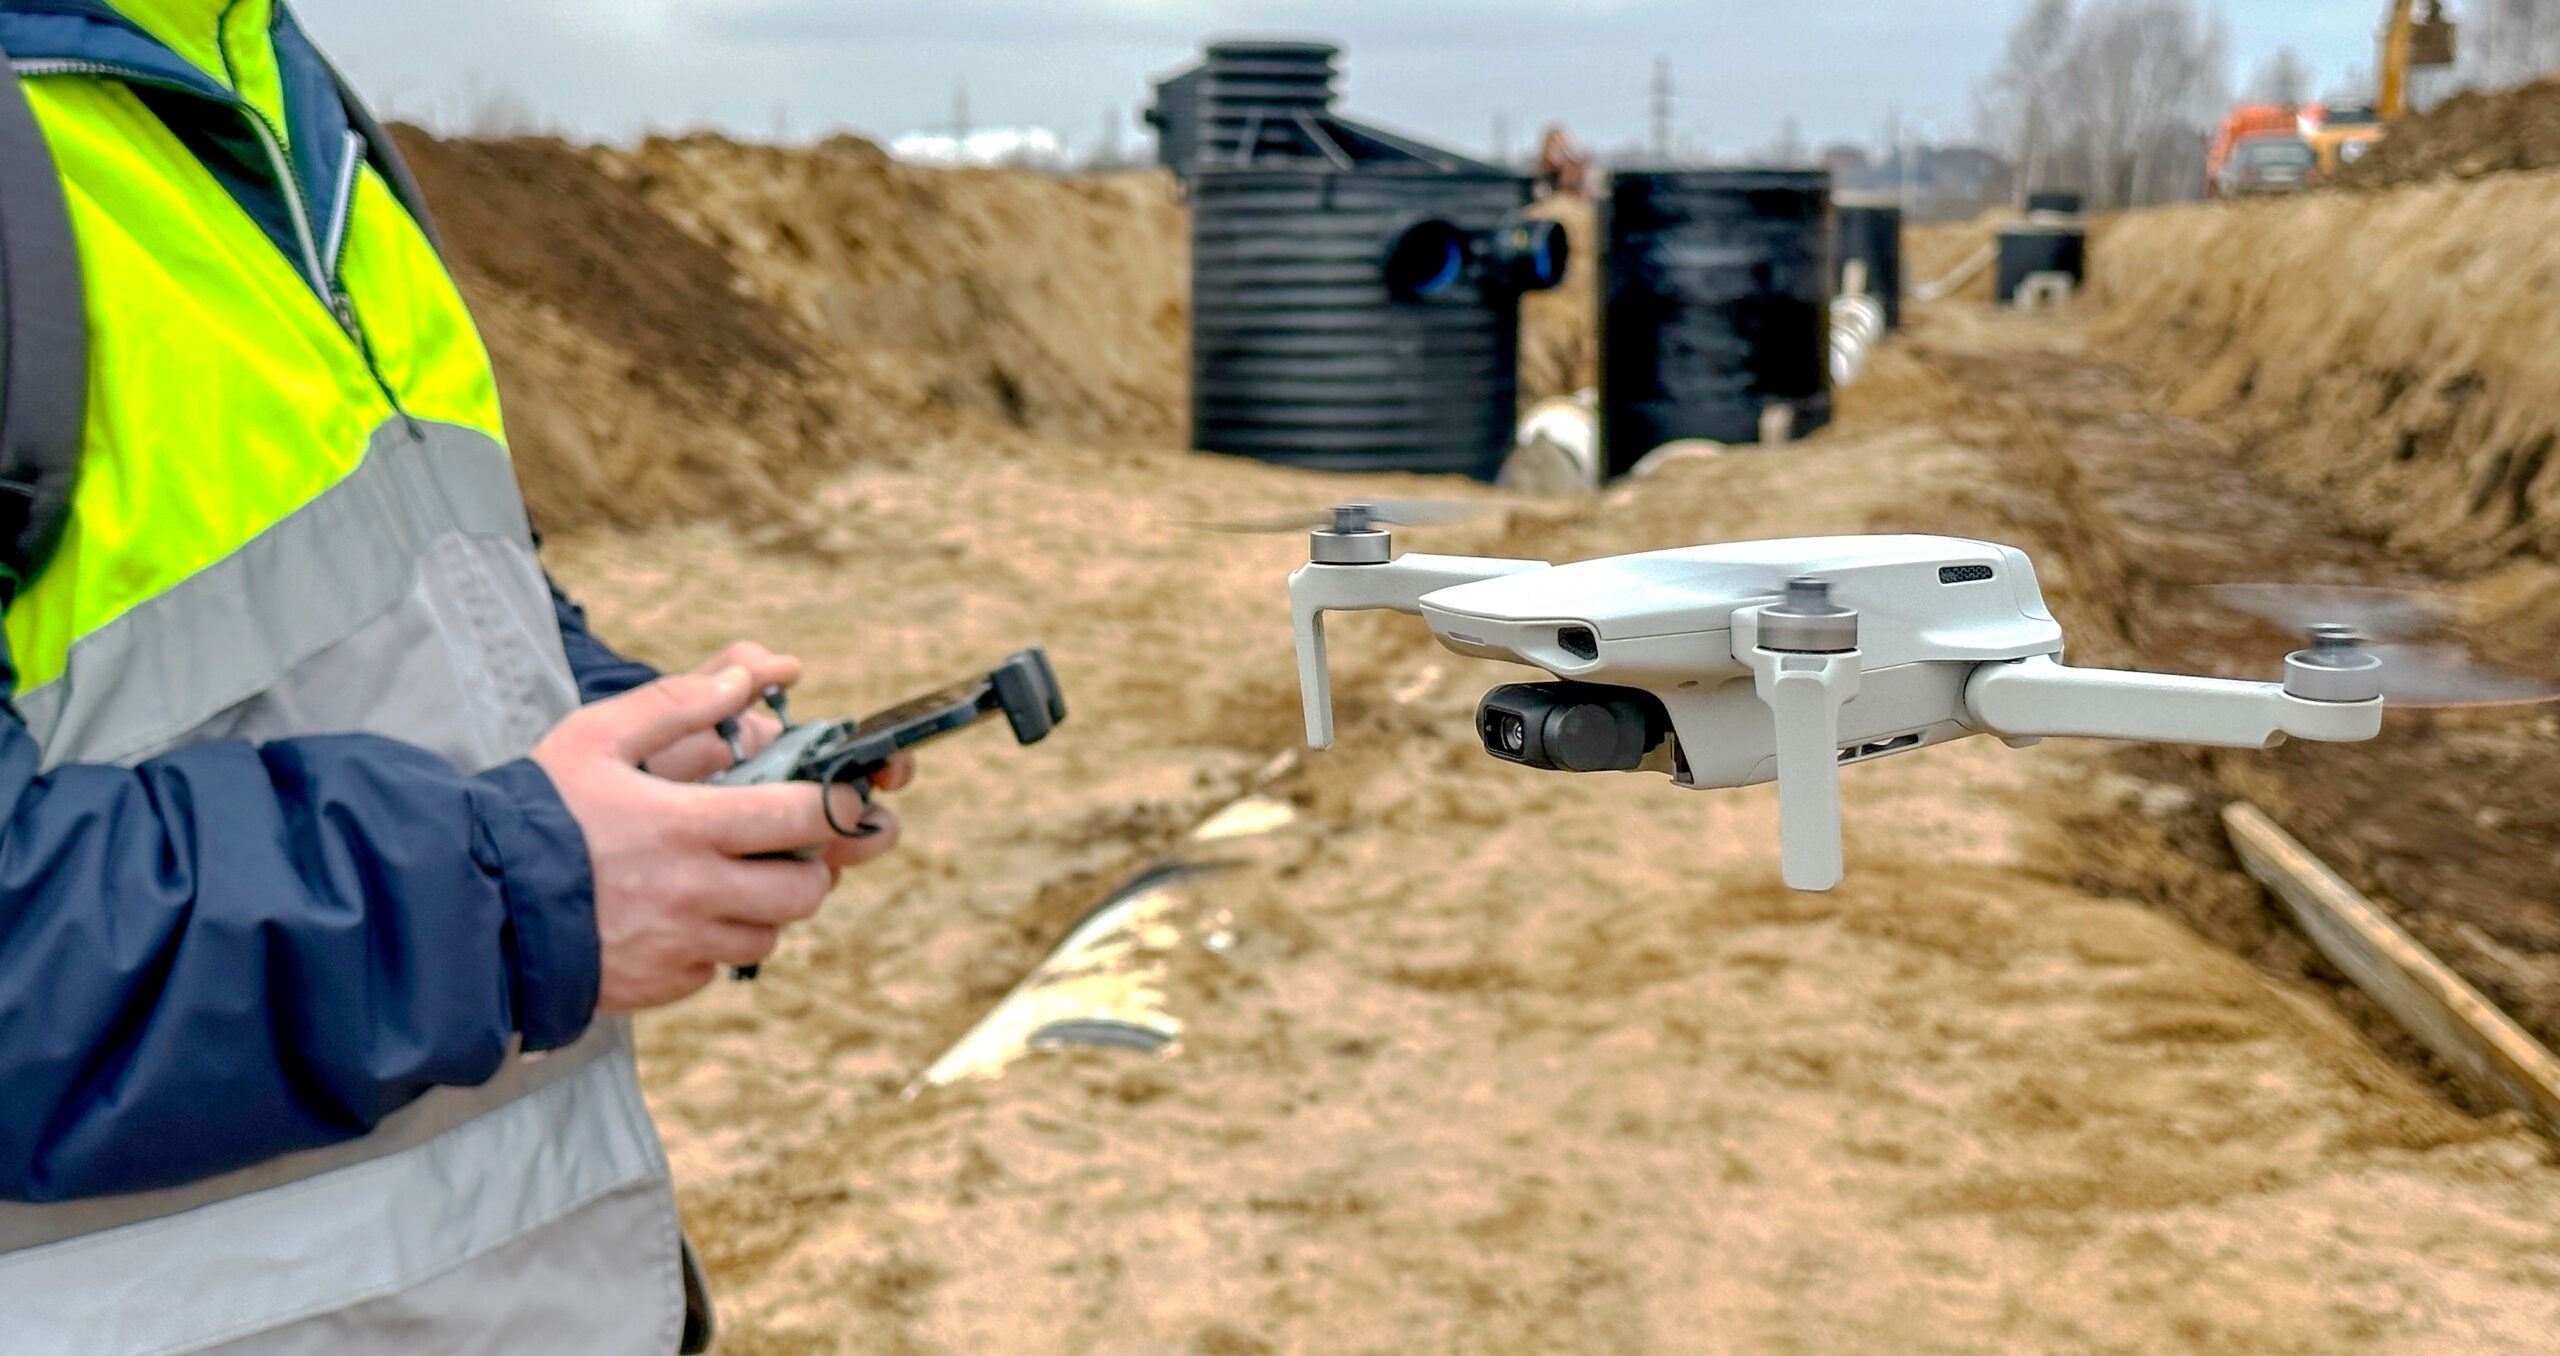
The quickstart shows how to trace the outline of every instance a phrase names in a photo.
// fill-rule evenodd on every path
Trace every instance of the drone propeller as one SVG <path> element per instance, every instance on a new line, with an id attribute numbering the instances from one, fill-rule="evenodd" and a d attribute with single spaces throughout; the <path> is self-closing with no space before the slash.
<path id="1" fill-rule="evenodd" d="M 1265 518 L 1197 524 L 1204 530 L 1241 535 L 1279 535 L 1340 528 L 1347 515 L 1354 515 L 1361 526 L 1397 526 L 1422 528 L 1450 526 L 1480 519 L 1495 511 L 1496 506 L 1478 502 L 1424 499 L 1380 499 L 1355 500 L 1333 507 L 1295 512 Z"/>
<path id="2" fill-rule="evenodd" d="M 2560 701 L 2560 686 L 2483 665 L 2464 647 L 2456 643 L 2402 644 L 2375 646 L 2369 652 L 2383 661 L 2382 680 L 2385 696 L 2392 706 L 2403 709 L 2428 709 L 2528 705 Z"/>
<path id="3" fill-rule="evenodd" d="M 2560 686 L 2485 665 L 2456 639 L 2416 639 L 2453 630 L 2460 600 L 2420 591 L 2333 585 L 2243 584 L 2207 587 L 2204 591 L 2221 605 L 2287 629 L 2314 632 L 2340 630 L 2385 643 L 2364 648 L 2382 662 L 2382 689 L 2390 705 L 2400 709 L 2436 709 L 2535 704 L 2560 700 Z"/>
<path id="4" fill-rule="evenodd" d="M 2321 626 L 2345 626 L 2366 639 L 2389 642 L 2427 634 L 2446 626 L 2459 609 L 2458 600 L 2413 590 L 2352 586 L 2257 583 L 2208 586 L 2202 591 L 2223 607 L 2256 617 L 2289 631 L 2305 632 Z"/>

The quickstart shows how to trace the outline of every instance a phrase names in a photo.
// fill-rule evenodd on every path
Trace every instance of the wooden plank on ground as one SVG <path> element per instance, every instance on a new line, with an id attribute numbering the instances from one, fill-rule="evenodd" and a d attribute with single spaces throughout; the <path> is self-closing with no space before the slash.
<path id="1" fill-rule="evenodd" d="M 2547 1133 L 2560 1139 L 2560 1059 L 2289 834 L 2253 806 L 2237 802 L 2224 811 L 2225 826 L 2245 867 L 2280 899 L 2323 953 L 2458 1074 L 2485 1093 L 2523 1111 Z"/>

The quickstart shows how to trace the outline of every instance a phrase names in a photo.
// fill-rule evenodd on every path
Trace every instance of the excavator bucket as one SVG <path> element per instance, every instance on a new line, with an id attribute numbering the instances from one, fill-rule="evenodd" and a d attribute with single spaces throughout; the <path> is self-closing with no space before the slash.
<path id="1" fill-rule="evenodd" d="M 2418 68 L 2451 66 L 2455 63 L 2458 51 L 2458 26 L 2444 15 L 2441 0 L 2430 0 L 2425 13 L 2414 22 L 2411 33 L 2410 64 Z"/>

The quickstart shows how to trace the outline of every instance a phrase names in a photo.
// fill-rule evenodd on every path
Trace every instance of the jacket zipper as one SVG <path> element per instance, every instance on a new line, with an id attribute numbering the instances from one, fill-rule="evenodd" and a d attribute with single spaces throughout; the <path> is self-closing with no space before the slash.
<path id="1" fill-rule="evenodd" d="M 193 96 L 232 110 L 250 123 L 268 160 L 270 170 L 283 190 L 300 253 L 297 268 L 345 335 L 356 346 L 370 376 L 394 412 L 400 416 L 413 435 L 423 434 L 418 420 L 408 412 L 383 371 L 348 291 L 339 283 L 334 266 L 322 258 L 308 204 L 281 137 L 262 112 L 244 100 L 114 63 L 67 59 L 38 59 L 15 63 L 13 72 L 22 78 L 72 74 L 106 77 Z"/>

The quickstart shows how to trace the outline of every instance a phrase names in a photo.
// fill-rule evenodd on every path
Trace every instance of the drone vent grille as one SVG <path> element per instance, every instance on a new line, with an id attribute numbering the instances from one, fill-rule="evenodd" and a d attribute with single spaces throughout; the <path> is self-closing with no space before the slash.
<path id="1" fill-rule="evenodd" d="M 1954 585 L 1989 581 L 1996 577 L 1995 569 L 1986 565 L 1944 567 L 1938 572 L 1941 584 Z"/>

